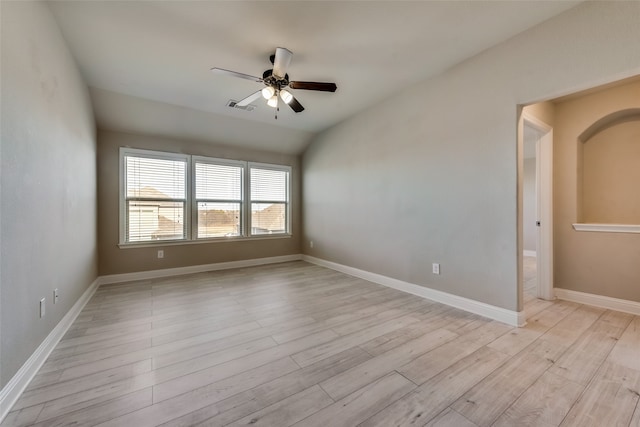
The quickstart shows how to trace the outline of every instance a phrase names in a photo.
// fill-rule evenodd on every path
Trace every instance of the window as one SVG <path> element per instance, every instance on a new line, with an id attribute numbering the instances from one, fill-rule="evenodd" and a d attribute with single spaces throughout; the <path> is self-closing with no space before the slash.
<path id="1" fill-rule="evenodd" d="M 262 165 L 250 166 L 251 210 L 251 235 L 257 235 L 279 233 L 287 233 L 288 216 L 289 174 L 288 169 L 268 167 Z"/>
<path id="2" fill-rule="evenodd" d="M 235 239 L 273 235 L 288 235 L 290 231 L 290 167 L 258 163 L 121 148 L 121 244 L 147 244 L 160 241 L 203 241 Z"/>
<path id="3" fill-rule="evenodd" d="M 242 196 L 244 168 L 240 162 L 232 164 L 219 164 L 211 163 L 203 159 L 197 159 L 195 163 L 195 201 L 197 217 L 197 234 L 195 238 L 227 237 L 243 235 L 242 218 Z"/>
<path id="4" fill-rule="evenodd" d="M 170 156 L 160 153 L 146 153 L 142 155 L 138 152 L 132 151 L 123 157 L 124 164 L 125 222 L 125 242 L 129 243 L 134 242 L 165 240 L 179 240 L 185 238 L 187 157 L 181 156 Z"/>

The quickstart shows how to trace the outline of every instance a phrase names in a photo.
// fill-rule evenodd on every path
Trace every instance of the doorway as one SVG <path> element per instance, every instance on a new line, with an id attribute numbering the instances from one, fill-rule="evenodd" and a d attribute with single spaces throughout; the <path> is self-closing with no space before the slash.
<path id="1" fill-rule="evenodd" d="M 553 290 L 553 247 L 552 242 L 553 234 L 552 199 L 553 128 L 524 110 L 523 115 L 523 165 L 520 171 L 523 183 L 521 198 L 523 202 L 522 214 L 523 240 L 522 262 L 523 280 L 523 294 L 546 300 L 553 300 L 555 296 Z"/>

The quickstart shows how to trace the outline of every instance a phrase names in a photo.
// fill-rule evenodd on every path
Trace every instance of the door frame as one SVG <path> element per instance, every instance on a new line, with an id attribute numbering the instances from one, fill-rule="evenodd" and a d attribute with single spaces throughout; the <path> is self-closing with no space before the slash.
<path id="1" fill-rule="evenodd" d="M 551 126 L 530 114 L 522 112 L 523 126 L 528 125 L 539 131 L 542 135 L 536 143 L 536 214 L 539 224 L 536 235 L 537 243 L 536 255 L 537 273 L 537 297 L 542 299 L 549 300 L 555 299 L 553 279 L 553 130 Z M 522 251 L 518 257 L 523 257 Z M 521 176 L 524 171 L 520 170 Z"/>

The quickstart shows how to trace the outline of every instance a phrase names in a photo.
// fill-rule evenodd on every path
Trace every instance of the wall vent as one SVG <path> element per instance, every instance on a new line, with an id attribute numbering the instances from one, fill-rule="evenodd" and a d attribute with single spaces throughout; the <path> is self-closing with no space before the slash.
<path id="1" fill-rule="evenodd" d="M 244 106 L 237 106 L 237 101 L 233 100 L 229 100 L 226 105 L 227 106 L 231 108 L 247 111 L 253 111 L 257 106 L 253 104 L 251 104 Z"/>

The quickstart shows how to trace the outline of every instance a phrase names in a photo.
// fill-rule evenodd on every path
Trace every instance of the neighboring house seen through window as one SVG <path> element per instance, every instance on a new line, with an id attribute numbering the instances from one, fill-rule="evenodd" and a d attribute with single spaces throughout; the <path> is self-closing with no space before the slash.
<path id="1" fill-rule="evenodd" d="M 121 209 L 120 244 L 137 244 L 172 241 L 210 240 L 272 235 L 288 235 L 290 231 L 290 167 L 286 166 L 247 162 L 125 148 L 120 149 L 121 172 Z"/>

